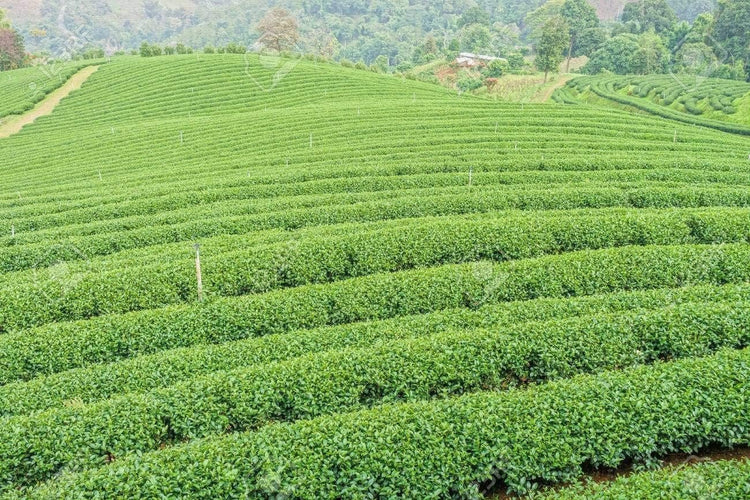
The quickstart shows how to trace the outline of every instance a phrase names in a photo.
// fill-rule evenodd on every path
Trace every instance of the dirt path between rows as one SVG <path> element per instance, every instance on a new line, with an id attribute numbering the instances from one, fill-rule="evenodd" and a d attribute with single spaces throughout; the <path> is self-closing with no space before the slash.
<path id="1" fill-rule="evenodd" d="M 549 101 L 553 93 L 558 89 L 563 87 L 574 77 L 566 75 L 561 77 L 542 94 L 538 101 L 539 102 L 545 102 Z"/>
<path id="2" fill-rule="evenodd" d="M 83 69 L 71 77 L 59 88 L 50 93 L 47 97 L 40 102 L 31 110 L 21 115 L 15 115 L 6 117 L 0 120 L 0 139 L 9 137 L 21 131 L 23 127 L 32 123 L 39 117 L 51 114 L 63 98 L 67 97 L 72 92 L 80 88 L 83 84 L 100 66 L 90 66 Z"/>

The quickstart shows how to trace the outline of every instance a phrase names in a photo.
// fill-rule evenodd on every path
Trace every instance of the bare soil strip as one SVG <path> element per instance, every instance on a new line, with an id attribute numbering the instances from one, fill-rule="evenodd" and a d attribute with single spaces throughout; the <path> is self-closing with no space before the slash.
<path id="1" fill-rule="evenodd" d="M 661 457 L 663 468 L 671 468 L 675 469 L 703 462 L 728 461 L 738 461 L 750 459 L 750 447 L 739 447 L 732 449 L 723 448 L 719 446 L 710 446 L 694 454 L 674 453 Z M 614 469 L 595 469 L 587 470 L 582 482 L 589 479 L 597 483 L 604 483 L 613 481 L 623 476 L 627 476 L 634 473 L 631 463 L 624 463 L 621 467 Z M 505 494 L 505 485 L 499 484 L 486 494 L 487 498 L 493 500 L 505 500 L 523 498 L 522 496 Z M 564 486 L 556 485 L 551 487 L 551 491 Z"/>
<path id="2" fill-rule="evenodd" d="M 60 102 L 72 92 L 80 88 L 85 81 L 100 67 L 98 66 L 89 66 L 84 68 L 70 78 L 59 88 L 50 93 L 47 97 L 40 102 L 31 110 L 21 115 L 15 115 L 6 117 L 0 120 L 0 138 L 7 138 L 21 131 L 23 127 L 32 123 L 39 117 L 51 114 Z"/>

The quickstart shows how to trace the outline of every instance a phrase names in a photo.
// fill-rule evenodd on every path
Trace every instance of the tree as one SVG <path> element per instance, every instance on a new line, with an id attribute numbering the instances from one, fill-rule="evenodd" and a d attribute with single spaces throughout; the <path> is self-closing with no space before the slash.
<path id="1" fill-rule="evenodd" d="M 496 59 L 489 63 L 487 67 L 482 70 L 482 74 L 487 78 L 498 78 L 504 75 L 510 69 L 509 64 L 507 60 L 503 59 Z"/>
<path id="2" fill-rule="evenodd" d="M 488 13 L 480 7 L 472 7 L 465 12 L 459 19 L 457 24 L 459 28 L 460 28 L 474 24 L 478 24 L 486 26 L 490 26 L 490 17 Z"/>
<path id="3" fill-rule="evenodd" d="M 653 32 L 648 32 L 641 35 L 638 40 L 640 48 L 634 55 L 632 60 L 630 72 L 644 74 L 662 73 L 666 71 L 670 58 L 669 53 L 661 38 Z"/>
<path id="4" fill-rule="evenodd" d="M 509 69 L 513 71 L 517 71 L 523 68 L 525 64 L 525 60 L 522 54 L 518 53 L 512 53 L 507 56 L 508 63 L 509 65 Z"/>
<path id="5" fill-rule="evenodd" d="M 374 71 L 380 73 L 388 73 L 390 65 L 388 57 L 384 55 L 379 55 L 374 61 L 371 66 Z"/>
<path id="6" fill-rule="evenodd" d="M 15 69 L 22 67 L 26 59 L 26 55 L 23 37 L 12 26 L 4 11 L 0 8 L 0 71 Z"/>
<path id="7" fill-rule="evenodd" d="M 631 31 L 638 34 L 653 30 L 658 34 L 665 34 L 671 31 L 678 21 L 678 19 L 673 9 L 669 5 L 666 0 L 639 0 L 638 2 L 626 4 L 623 11 L 622 22 L 630 26 Z"/>
<path id="8" fill-rule="evenodd" d="M 2 9 L 0 9 L 0 29 L 9 29 L 12 27 L 10 21 L 7 17 L 6 12 Z"/>
<path id="9" fill-rule="evenodd" d="M 653 32 L 649 32 L 639 36 L 629 33 L 618 35 L 606 41 L 592 56 L 588 64 L 583 68 L 586 73 L 598 73 L 606 70 L 617 74 L 650 73 L 663 72 L 666 68 L 669 61 L 669 54 L 660 37 Z"/>
<path id="10" fill-rule="evenodd" d="M 487 52 L 491 47 L 492 39 L 492 35 L 488 27 L 478 24 L 473 24 L 466 27 L 465 28 L 462 34 L 462 45 L 465 50 L 472 52 Z"/>
<path id="11" fill-rule="evenodd" d="M 561 15 L 563 5 L 565 0 L 548 0 L 538 8 L 530 12 L 524 20 L 525 30 L 529 39 L 536 44 L 541 40 L 544 26 L 551 18 Z"/>
<path id="12" fill-rule="evenodd" d="M 140 48 L 139 52 L 141 57 L 151 57 L 152 55 L 152 51 L 151 47 L 149 43 L 144 41 L 140 46 Z"/>
<path id="13" fill-rule="evenodd" d="M 750 37 L 750 0 L 720 0 L 718 9 L 716 12 L 713 36 L 720 46 L 716 49 L 730 57 L 735 61 L 739 60 L 744 65 L 748 80 L 750 82 L 750 45 L 748 41 Z"/>
<path id="14" fill-rule="evenodd" d="M 8 28 L 2 28 L 0 31 L 0 71 L 10 70 L 19 68 L 23 66 L 26 55 L 23 39 L 21 35 L 16 30 Z"/>
<path id="15" fill-rule="evenodd" d="M 577 43 L 586 29 L 596 28 L 599 24 L 599 19 L 596 11 L 587 0 L 565 0 L 561 10 L 561 15 L 567 23 L 569 27 L 570 40 L 568 50 L 567 59 L 566 72 L 570 72 L 570 61 Z"/>
<path id="16" fill-rule="evenodd" d="M 592 54 L 605 43 L 608 38 L 607 30 L 600 27 L 585 29 L 580 35 L 575 45 L 573 56 L 586 56 L 591 57 Z"/>
<path id="17" fill-rule="evenodd" d="M 298 24 L 295 18 L 286 9 L 278 8 L 274 8 L 267 12 L 265 16 L 257 26 L 257 30 L 260 35 L 259 42 L 266 48 L 279 52 L 293 48 L 300 38 Z"/>
<path id="18" fill-rule="evenodd" d="M 691 21 L 698 17 L 704 13 L 713 11 L 716 7 L 716 0 L 669 0 L 669 4 L 680 19 Z"/>
<path id="19" fill-rule="evenodd" d="M 446 52 L 447 56 L 452 59 L 458 56 L 460 51 L 460 43 L 458 39 L 454 38 L 449 42 Z"/>
<path id="20" fill-rule="evenodd" d="M 563 52 L 570 42 L 570 28 L 565 19 L 560 16 L 555 16 L 546 22 L 542 31 L 542 36 L 537 48 L 537 54 L 535 63 L 538 69 L 545 73 L 544 81 L 547 82 L 549 71 L 557 71 L 564 58 Z"/>

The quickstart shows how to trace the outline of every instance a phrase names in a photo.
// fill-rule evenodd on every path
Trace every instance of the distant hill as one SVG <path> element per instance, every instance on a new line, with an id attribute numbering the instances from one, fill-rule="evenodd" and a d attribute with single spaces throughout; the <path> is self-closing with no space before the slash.
<path id="1" fill-rule="evenodd" d="M 355 2 L 340 0 L 133 0 L 4 0 L 3 7 L 8 10 L 10 18 L 25 36 L 27 47 L 33 51 L 45 50 L 54 55 L 64 54 L 69 48 L 78 49 L 88 43 L 106 48 L 110 51 L 135 48 L 143 41 L 162 43 L 181 42 L 196 47 L 238 42 L 250 45 L 258 38 L 253 28 L 268 9 L 276 5 L 288 8 L 298 17 L 305 39 L 313 45 L 330 32 L 334 35 L 340 45 L 339 56 L 369 62 L 379 55 L 385 55 L 394 60 L 410 57 L 412 51 L 429 33 L 446 42 L 457 35 L 457 23 L 463 13 L 477 5 L 485 10 L 493 23 L 521 25 L 527 13 L 543 4 L 544 0 L 486 0 L 449 2 L 388 0 Z M 715 0 L 670 0 L 673 6 L 682 18 L 690 19 L 699 13 L 713 8 Z M 627 0 L 590 0 L 603 20 L 616 19 Z"/>

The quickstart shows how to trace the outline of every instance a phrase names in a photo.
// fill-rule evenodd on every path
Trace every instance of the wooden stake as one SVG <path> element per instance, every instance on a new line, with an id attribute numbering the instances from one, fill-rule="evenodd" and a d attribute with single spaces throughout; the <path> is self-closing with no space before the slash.
<path id="1" fill-rule="evenodd" d="M 674 137 L 673 142 L 676 143 L 677 141 L 677 130 L 675 130 L 674 135 Z"/>
<path id="2" fill-rule="evenodd" d="M 98 171 L 98 176 L 100 181 L 103 181 L 101 170 Z"/>
<path id="3" fill-rule="evenodd" d="M 203 293 L 202 274 L 200 258 L 200 244 L 195 244 L 194 248 L 196 252 L 196 266 L 197 284 L 198 298 L 199 302 L 203 302 Z"/>
<path id="4" fill-rule="evenodd" d="M 14 238 L 15 236 L 15 227 L 16 226 L 12 225 L 11 232 L 11 237 Z"/>
<path id="5" fill-rule="evenodd" d="M 469 186 L 473 185 L 472 184 L 472 181 L 473 167 L 470 167 L 469 174 Z"/>

